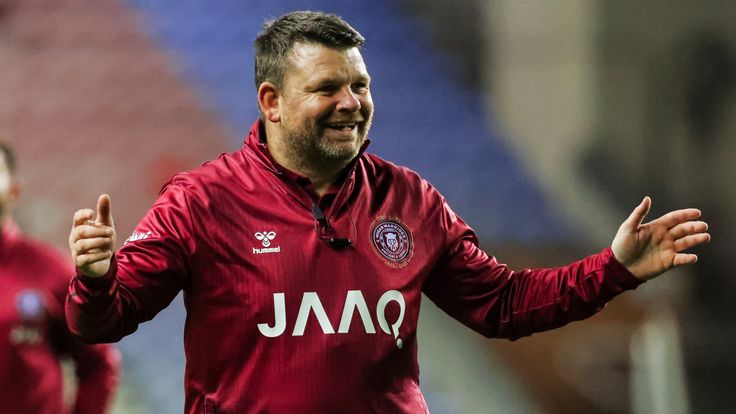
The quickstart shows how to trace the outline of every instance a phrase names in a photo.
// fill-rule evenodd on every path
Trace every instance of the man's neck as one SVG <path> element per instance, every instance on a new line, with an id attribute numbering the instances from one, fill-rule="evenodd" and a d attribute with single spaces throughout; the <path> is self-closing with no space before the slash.
<path id="1" fill-rule="evenodd" d="M 326 193 L 335 182 L 340 178 L 341 174 L 347 163 L 339 165 L 325 165 L 325 162 L 316 167 L 305 162 L 298 163 L 292 162 L 288 159 L 280 160 L 272 154 L 273 158 L 279 165 L 292 171 L 309 179 L 313 189 L 320 197 Z"/>
<path id="2" fill-rule="evenodd" d="M 302 167 L 285 165 L 278 163 L 283 167 L 295 172 L 296 173 L 305 177 L 309 178 L 309 182 L 312 184 L 312 188 L 318 196 L 322 197 L 339 178 L 342 170 L 338 170 L 333 173 L 326 171 L 316 171 L 305 166 Z"/>

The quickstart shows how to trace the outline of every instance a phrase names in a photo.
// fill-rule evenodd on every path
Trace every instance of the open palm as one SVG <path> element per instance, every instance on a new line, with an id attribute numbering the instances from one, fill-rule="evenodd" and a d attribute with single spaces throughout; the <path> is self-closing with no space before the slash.
<path id="1" fill-rule="evenodd" d="M 698 260 L 695 254 L 682 252 L 692 247 L 705 243 L 710 240 L 710 236 L 707 232 L 708 226 L 705 222 L 695 220 L 700 217 L 701 213 L 698 209 L 689 208 L 670 212 L 650 222 L 641 224 L 651 207 L 651 199 L 647 196 L 633 211 L 620 227 L 611 245 L 615 257 L 637 277 L 642 280 L 649 280 L 674 267 L 694 263 Z"/>

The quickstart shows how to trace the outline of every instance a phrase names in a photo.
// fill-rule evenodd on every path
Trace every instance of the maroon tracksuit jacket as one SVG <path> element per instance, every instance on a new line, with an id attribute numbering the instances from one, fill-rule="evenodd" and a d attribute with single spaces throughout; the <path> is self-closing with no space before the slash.
<path id="1" fill-rule="evenodd" d="M 108 345 L 85 345 L 68 332 L 64 315 L 64 300 L 72 272 L 69 259 L 63 260 L 57 252 L 49 247 L 21 235 L 13 222 L 5 222 L 0 233 L 0 412 L 16 414 L 59 414 L 65 412 L 62 397 L 62 373 L 59 361 L 61 357 L 70 356 L 75 363 L 78 388 L 74 413 L 81 414 L 103 414 L 111 402 L 118 379 L 119 356 L 114 348 Z"/>
<path id="2" fill-rule="evenodd" d="M 349 168 L 341 186 L 318 202 L 319 209 L 314 209 L 308 183 L 275 164 L 269 155 L 257 121 L 243 148 L 193 170 L 173 177 L 125 245 L 116 254 L 109 274 L 97 280 L 78 276 L 71 285 L 67 303 L 68 319 L 72 331 L 93 342 L 115 341 L 136 330 L 138 324 L 152 318 L 183 289 L 187 316 L 184 336 L 186 359 L 185 385 L 187 413 L 418 413 L 428 411 L 418 384 L 416 328 L 422 291 L 451 316 L 487 337 L 517 338 L 590 316 L 616 295 L 641 283 L 614 259 L 609 249 L 563 268 L 513 272 L 479 249 L 475 233 L 451 210 L 439 192 L 415 173 L 363 152 Z"/>

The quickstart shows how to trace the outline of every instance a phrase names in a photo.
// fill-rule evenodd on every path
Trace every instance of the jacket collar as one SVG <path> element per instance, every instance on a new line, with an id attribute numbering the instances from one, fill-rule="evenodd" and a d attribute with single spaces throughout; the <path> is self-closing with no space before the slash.
<path id="1" fill-rule="evenodd" d="M 259 119 L 253 123 L 245 143 L 246 154 L 250 154 L 250 157 L 263 168 L 273 173 L 279 177 L 284 185 L 282 189 L 288 195 L 293 198 L 309 210 L 311 202 L 307 203 L 302 197 L 296 197 L 294 190 L 286 192 L 286 188 L 296 189 L 301 187 L 293 178 L 296 173 L 287 174 L 287 170 L 276 162 L 271 155 L 268 150 L 265 131 L 262 121 Z M 336 212 L 336 206 L 342 205 L 342 199 L 347 199 L 348 195 L 352 193 L 355 182 L 355 172 L 357 167 L 361 162 L 366 150 L 370 143 L 368 138 L 361 147 L 358 154 L 345 169 L 344 173 L 340 175 L 342 182 L 335 183 L 339 189 L 327 214 L 328 217 Z M 302 189 L 296 193 L 306 194 Z"/>
<path id="2" fill-rule="evenodd" d="M 253 156 L 254 159 L 264 168 L 274 173 L 281 174 L 284 168 L 277 164 L 270 154 L 267 147 L 265 129 L 260 119 L 257 119 L 252 125 L 248 135 L 245 141 L 245 148 L 249 150 Z"/>

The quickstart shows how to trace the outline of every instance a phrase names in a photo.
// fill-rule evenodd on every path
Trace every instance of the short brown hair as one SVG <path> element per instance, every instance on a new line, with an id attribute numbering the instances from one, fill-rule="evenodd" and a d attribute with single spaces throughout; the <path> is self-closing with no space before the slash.
<path id="1" fill-rule="evenodd" d="M 273 82 L 277 87 L 282 87 L 287 65 L 287 56 L 296 42 L 315 42 L 333 48 L 339 49 L 362 46 L 365 40 L 361 34 L 337 15 L 320 12 L 308 11 L 297 11 L 284 15 L 277 19 L 265 22 L 254 43 L 255 55 L 255 83 L 257 88 L 265 81 Z"/>

